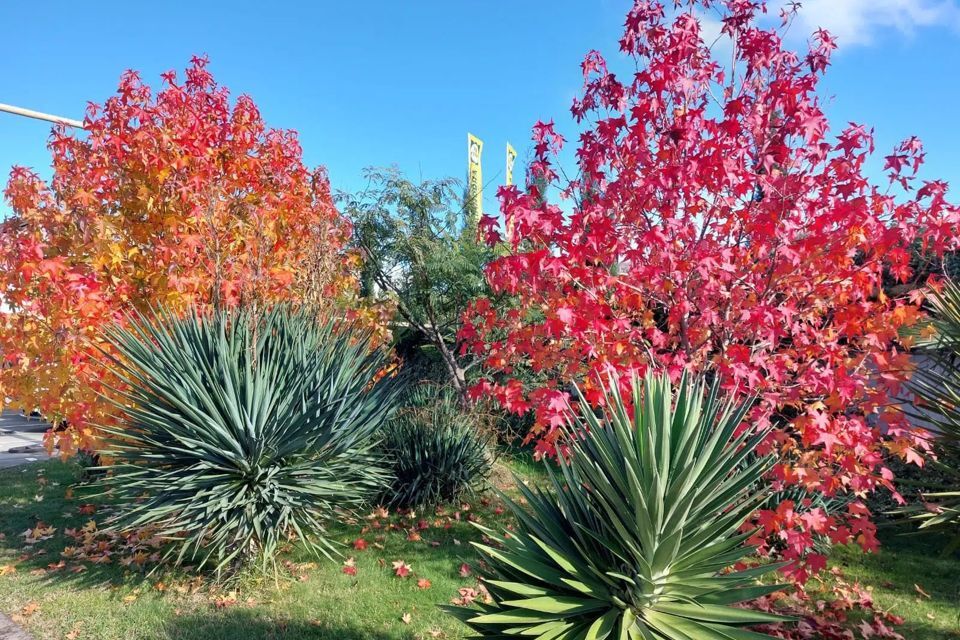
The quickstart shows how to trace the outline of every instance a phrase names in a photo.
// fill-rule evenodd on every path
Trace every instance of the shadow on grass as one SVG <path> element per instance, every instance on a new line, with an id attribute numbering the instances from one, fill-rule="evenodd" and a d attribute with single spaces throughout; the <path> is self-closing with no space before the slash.
<path id="1" fill-rule="evenodd" d="M 853 548 L 841 548 L 833 559 L 843 567 L 856 567 L 856 574 L 867 584 L 881 586 L 886 590 L 906 598 L 921 598 L 940 602 L 955 608 L 960 613 L 960 584 L 956 577 L 960 569 L 960 555 L 942 556 L 941 551 L 946 543 L 946 538 L 934 535 L 906 535 L 901 531 L 889 529 L 880 531 L 881 546 L 878 552 L 867 554 Z"/>
<path id="2" fill-rule="evenodd" d="M 119 555 L 110 550 L 109 563 L 75 562 L 61 555 L 67 547 L 76 547 L 79 543 L 65 532 L 69 529 L 81 529 L 88 521 L 103 522 L 109 503 L 87 496 L 93 489 L 78 484 L 82 471 L 80 465 L 53 460 L 30 464 L 0 471 L 0 535 L 0 558 L 6 558 L 0 563 L 15 562 L 18 574 L 26 574 L 39 581 L 82 587 L 141 583 L 147 578 L 145 574 L 118 564 Z M 52 533 L 30 543 L 24 533 L 39 527 L 51 529 Z M 93 514 L 81 513 L 82 505 L 92 505 Z"/>
<path id="3" fill-rule="evenodd" d="M 924 639 L 948 640 L 960 638 L 960 618 L 959 620 L 954 613 L 954 618 L 946 620 L 947 625 L 952 628 L 947 629 L 918 619 L 914 616 L 905 620 L 904 624 L 898 626 L 894 629 L 907 640 Z"/>
<path id="4" fill-rule="evenodd" d="M 80 529 L 91 520 L 102 524 L 113 507 L 107 500 L 90 497 L 96 488 L 78 484 L 83 472 L 80 465 L 53 460 L 0 471 L 0 547 L 0 564 L 14 563 L 18 575 L 30 576 L 30 580 L 75 588 L 114 586 L 136 587 L 145 582 L 189 582 L 198 575 L 188 569 L 162 568 L 152 574 L 145 573 L 154 567 L 148 563 L 143 570 L 120 564 L 127 552 L 107 547 L 109 562 L 74 561 L 62 555 L 66 548 L 79 546 L 79 542 L 65 532 L 70 529 Z M 495 529 L 501 529 L 507 516 L 494 516 L 491 505 L 481 506 L 480 496 L 465 500 L 474 506 L 446 505 L 436 514 L 431 510 L 406 521 L 397 529 L 387 529 L 386 525 L 397 520 L 394 516 L 383 522 L 384 527 L 361 534 L 361 528 L 370 524 L 369 520 L 358 516 L 352 524 L 335 523 L 330 527 L 330 538 L 344 544 L 342 550 L 345 556 L 352 554 L 351 541 L 364 535 L 372 543 L 377 536 L 383 536 L 389 552 L 403 555 L 409 561 L 420 561 L 440 555 L 450 556 L 450 577 L 456 577 L 460 563 L 476 563 L 476 554 L 469 542 L 482 540 L 482 533 L 468 521 L 473 518 Z M 405 539 L 414 522 L 421 518 L 432 523 L 438 516 L 450 520 L 443 526 L 433 526 L 422 532 L 425 543 L 412 543 Z M 50 538 L 26 545 L 24 533 L 41 525 L 54 529 Z M 285 556 L 293 562 L 323 562 L 296 544 Z M 93 505 L 94 514 L 81 513 L 83 505 Z M 62 568 L 54 569 L 62 560 L 66 563 Z"/>
<path id="5" fill-rule="evenodd" d="M 896 628 L 907 640 L 960 638 L 960 585 L 956 577 L 960 572 L 960 556 L 942 557 L 941 552 L 946 540 L 930 535 L 921 536 L 903 535 L 896 529 L 881 528 L 879 535 L 882 547 L 875 553 L 865 553 L 854 547 L 836 547 L 831 555 L 831 564 L 842 568 L 848 580 L 857 580 L 862 584 L 874 588 L 873 595 L 880 608 L 905 618 L 905 624 Z"/>
<path id="6" fill-rule="evenodd" d="M 241 609 L 227 609 L 222 612 L 205 615 L 188 615 L 175 618 L 167 622 L 164 629 L 166 637 L 172 640 L 382 640 L 399 640 L 400 636 L 357 625 L 343 625 L 323 620 L 313 622 L 275 617 L 253 611 Z"/>

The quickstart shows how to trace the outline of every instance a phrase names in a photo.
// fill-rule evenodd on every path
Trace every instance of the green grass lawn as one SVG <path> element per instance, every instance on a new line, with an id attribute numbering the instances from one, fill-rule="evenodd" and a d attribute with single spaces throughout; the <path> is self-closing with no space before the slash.
<path id="1" fill-rule="evenodd" d="M 471 499 L 468 509 L 447 508 L 440 514 L 418 514 L 413 518 L 366 519 L 335 531 L 335 537 L 344 544 L 344 558 L 333 561 L 313 558 L 295 546 L 283 555 L 279 581 L 248 576 L 220 589 L 195 583 L 187 572 L 168 572 L 148 576 L 134 564 L 123 566 L 132 557 L 116 544 L 103 550 L 112 553 L 107 564 L 67 562 L 58 568 L 64 548 L 78 544 L 67 534 L 91 521 L 102 520 L 104 508 L 84 496 L 82 490 L 68 491 L 80 476 L 77 465 L 50 462 L 0 471 L 0 611 L 12 616 L 38 638 L 117 640 L 174 638 L 181 639 L 289 638 L 354 639 L 463 638 L 461 624 L 438 610 L 437 605 L 458 597 L 460 588 L 476 589 L 476 557 L 469 543 L 481 535 L 467 520 L 472 518 L 488 525 L 510 524 L 498 505 L 486 499 Z M 53 528 L 52 537 L 27 546 L 23 534 L 40 523 Z M 394 576 L 393 562 L 402 560 L 413 569 L 408 578 Z M 356 576 L 344 572 L 344 559 L 354 557 Z M 352 543 L 360 537 L 368 544 L 365 550 L 355 550 Z M 469 565 L 470 575 L 460 575 L 463 564 Z M 528 463 L 516 464 L 522 472 Z"/>
<path id="2" fill-rule="evenodd" d="M 870 589 L 879 608 L 903 617 L 906 623 L 897 630 L 908 640 L 936 640 L 960 637 L 960 559 L 955 555 L 949 558 L 941 557 L 940 552 L 946 542 L 926 537 L 907 536 L 897 532 L 881 529 L 881 551 L 874 554 L 865 554 L 856 547 L 837 548 L 831 556 L 832 564 L 842 569 L 848 581 L 856 580 Z"/>
<path id="3" fill-rule="evenodd" d="M 493 526 L 510 524 L 495 502 L 472 499 L 468 509 L 446 509 L 441 515 L 418 514 L 413 518 L 365 519 L 337 530 L 336 538 L 345 544 L 344 555 L 355 559 L 356 576 L 344 572 L 343 558 L 336 561 L 315 560 L 294 547 L 284 553 L 280 582 L 249 576 L 221 589 L 193 581 L 188 573 L 169 571 L 149 576 L 128 561 L 134 556 L 119 543 L 86 549 L 95 558 L 109 558 L 109 563 L 77 562 L 60 557 L 63 549 L 77 544 L 67 531 L 104 518 L 105 507 L 83 497 L 80 489 L 69 490 L 80 474 L 77 465 L 50 462 L 0 471 L 0 610 L 16 619 L 40 640 L 251 639 L 397 640 L 465 637 L 459 623 L 441 613 L 436 606 L 459 596 L 459 588 L 476 589 L 476 558 L 468 542 L 480 535 L 467 521 L 471 517 Z M 908 640 L 960 638 L 958 587 L 960 560 L 940 560 L 927 540 L 889 537 L 882 553 L 870 556 L 844 548 L 834 556 L 849 578 L 871 585 L 876 603 L 907 619 L 901 631 Z M 48 537 L 28 546 L 22 533 L 36 528 L 39 521 L 53 528 Z M 525 477 L 538 474 L 538 467 L 522 457 L 506 465 Z M 394 576 L 394 561 L 406 562 L 413 573 L 405 579 Z M 359 537 L 367 543 L 366 550 L 355 550 L 352 544 Z M 472 574 L 461 576 L 461 565 L 468 564 Z M 420 579 L 430 580 L 429 588 L 417 587 Z M 498 483 L 510 475 L 500 472 Z"/>

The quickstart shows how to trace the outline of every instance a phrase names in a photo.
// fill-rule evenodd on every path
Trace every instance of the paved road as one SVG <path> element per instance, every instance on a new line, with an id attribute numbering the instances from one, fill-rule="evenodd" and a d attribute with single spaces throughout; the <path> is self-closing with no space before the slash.
<path id="1" fill-rule="evenodd" d="M 37 418 L 28 418 L 14 411 L 4 410 L 0 415 L 0 468 L 4 468 L 48 458 L 42 444 L 43 435 L 50 425 Z"/>
<path id="2" fill-rule="evenodd" d="M 31 636 L 21 629 L 11 620 L 6 616 L 0 613 L 0 640 L 32 640 Z"/>

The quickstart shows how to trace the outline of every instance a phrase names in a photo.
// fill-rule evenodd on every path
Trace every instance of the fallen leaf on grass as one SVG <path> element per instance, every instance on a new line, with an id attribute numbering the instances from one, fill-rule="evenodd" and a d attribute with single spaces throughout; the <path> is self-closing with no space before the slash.
<path id="1" fill-rule="evenodd" d="M 213 603 L 216 609 L 224 609 L 237 604 L 236 591 L 232 591 L 227 594 L 214 598 Z"/>
<path id="2" fill-rule="evenodd" d="M 0 576 L 4 576 L 12 574 L 16 572 L 16 566 L 8 564 L 0 566 Z"/>
<path id="3" fill-rule="evenodd" d="M 482 595 L 484 604 L 493 604 L 493 599 L 485 585 L 481 582 L 482 583 L 478 583 L 477 588 L 479 592 Z"/>
<path id="4" fill-rule="evenodd" d="M 916 591 L 921 595 L 926 598 L 931 598 L 931 596 L 922 588 L 917 584 L 914 585 Z"/>
<path id="5" fill-rule="evenodd" d="M 24 538 L 25 544 L 30 545 L 36 544 L 37 542 L 51 539 L 56 531 L 55 527 L 49 526 L 41 522 L 39 522 L 33 529 L 28 529 L 21 534 Z"/>
<path id="6" fill-rule="evenodd" d="M 470 565 L 466 563 L 462 563 L 459 569 L 459 575 L 464 578 L 469 577 L 472 572 Z"/>
<path id="7" fill-rule="evenodd" d="M 405 624 L 410 624 L 412 620 L 412 615 L 409 613 L 404 613 L 401 617 L 402 622 Z"/>
<path id="8" fill-rule="evenodd" d="M 481 594 L 477 591 L 469 586 L 458 589 L 459 597 L 451 600 L 451 603 L 460 606 L 468 606 Z"/>
<path id="9" fill-rule="evenodd" d="M 365 518 L 373 520 L 371 519 L 385 518 L 389 517 L 389 511 L 382 506 L 377 508 Z"/>
<path id="10" fill-rule="evenodd" d="M 394 572 L 397 577 L 405 578 L 409 576 L 412 570 L 412 566 L 407 564 L 403 560 L 393 561 L 392 565 Z"/>
<path id="11" fill-rule="evenodd" d="M 417 582 L 417 587 L 422 590 L 428 589 L 432 586 L 430 580 L 425 578 L 420 578 Z"/>

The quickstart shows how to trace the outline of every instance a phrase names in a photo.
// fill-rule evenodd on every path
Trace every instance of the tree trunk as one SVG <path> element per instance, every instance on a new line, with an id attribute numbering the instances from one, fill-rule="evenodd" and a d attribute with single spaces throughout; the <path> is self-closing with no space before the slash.
<path id="1" fill-rule="evenodd" d="M 436 333 L 433 334 L 433 341 L 439 350 L 446 366 L 450 381 L 457 393 L 461 407 L 465 408 L 469 406 L 468 388 L 465 378 L 465 371 L 459 364 L 454 353 L 449 348 L 442 337 Z"/>

